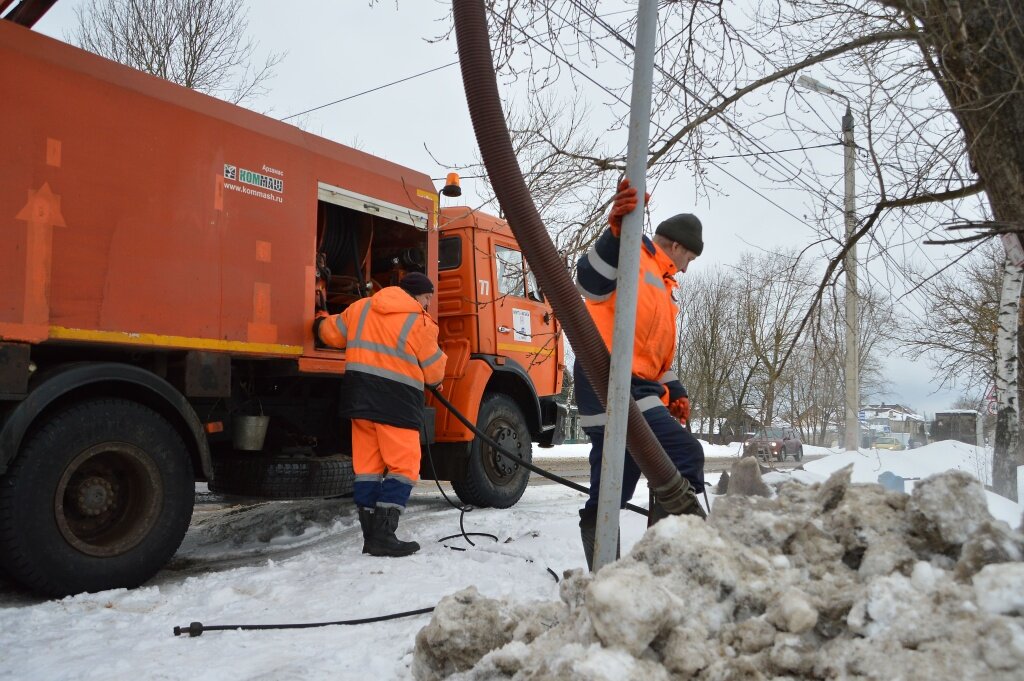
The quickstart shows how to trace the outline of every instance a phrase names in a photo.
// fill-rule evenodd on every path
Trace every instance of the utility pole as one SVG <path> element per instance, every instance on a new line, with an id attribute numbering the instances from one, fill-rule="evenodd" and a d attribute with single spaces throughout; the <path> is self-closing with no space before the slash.
<path id="1" fill-rule="evenodd" d="M 845 281 L 845 345 L 846 351 L 844 371 L 845 392 L 844 449 L 848 451 L 857 451 L 859 443 L 859 358 L 858 321 L 857 251 L 853 238 L 856 229 L 855 198 L 855 151 L 853 118 L 848 98 L 830 87 L 807 75 L 801 75 L 796 81 L 797 85 L 816 92 L 841 98 L 847 103 L 841 125 L 844 153 L 844 213 L 845 237 L 848 248 L 844 259 Z"/>
<path id="2" fill-rule="evenodd" d="M 844 202 L 845 234 L 848 247 L 844 263 L 846 287 L 845 296 L 846 344 L 845 379 L 845 429 L 844 448 L 848 451 L 857 451 L 859 443 L 859 354 L 858 331 L 858 298 L 856 244 L 852 240 L 856 228 L 855 205 L 855 154 L 853 117 L 848 101 L 842 121 L 844 156 Z"/>

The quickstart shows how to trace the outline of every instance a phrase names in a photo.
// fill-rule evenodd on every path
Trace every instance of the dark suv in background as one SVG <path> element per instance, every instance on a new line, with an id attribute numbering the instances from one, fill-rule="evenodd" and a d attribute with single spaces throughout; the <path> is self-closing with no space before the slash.
<path id="1" fill-rule="evenodd" d="M 803 454 L 802 443 L 796 430 L 788 427 L 772 427 L 760 429 L 749 439 L 744 444 L 743 456 L 756 456 L 759 460 L 768 461 L 771 457 L 780 462 L 785 460 L 787 456 L 791 456 L 797 461 L 802 460 Z"/>

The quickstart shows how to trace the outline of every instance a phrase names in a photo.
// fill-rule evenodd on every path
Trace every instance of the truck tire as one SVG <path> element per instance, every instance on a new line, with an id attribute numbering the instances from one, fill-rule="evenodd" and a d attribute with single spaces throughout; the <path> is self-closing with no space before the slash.
<path id="1" fill-rule="evenodd" d="M 799 462 L 802 460 L 803 456 L 803 449 L 802 444 L 798 449 L 796 454 L 794 458 L 795 458 L 795 461 Z"/>
<path id="2" fill-rule="evenodd" d="M 352 495 L 354 479 L 351 457 L 333 457 L 329 458 L 238 455 L 232 454 L 214 458 L 214 479 L 209 486 L 211 491 L 220 494 L 276 499 L 322 498 Z"/>
<path id="3" fill-rule="evenodd" d="M 496 451 L 478 437 L 472 441 L 466 475 L 462 481 L 452 481 L 453 489 L 463 503 L 478 507 L 508 508 L 514 505 L 522 496 L 528 484 L 530 471 Z M 478 428 L 505 448 L 515 453 L 526 462 L 532 463 L 532 446 L 528 427 L 520 409 L 510 397 L 498 394 L 490 394 L 485 396 L 480 408 L 477 422 Z"/>
<path id="4" fill-rule="evenodd" d="M 22 585 L 50 597 L 140 585 L 158 572 L 178 548 L 189 525 L 194 505 L 194 481 L 190 455 L 180 435 L 166 419 L 144 405 L 120 399 L 96 399 L 78 403 L 46 420 L 29 438 L 0 482 L 0 562 L 9 576 Z"/>

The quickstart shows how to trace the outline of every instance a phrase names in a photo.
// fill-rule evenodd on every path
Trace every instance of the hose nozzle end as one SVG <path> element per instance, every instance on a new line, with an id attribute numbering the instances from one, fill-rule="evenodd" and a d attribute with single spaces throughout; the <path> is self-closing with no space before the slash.
<path id="1" fill-rule="evenodd" d="M 706 514 L 702 508 L 693 488 L 688 481 L 677 472 L 672 479 L 664 485 L 652 490 L 654 496 L 662 507 L 672 515 L 696 515 L 702 518 L 706 518 Z"/>
<path id="2" fill-rule="evenodd" d="M 201 636 L 204 630 L 204 625 L 200 622 L 193 622 L 186 628 L 175 626 L 173 632 L 175 636 L 179 636 L 184 633 L 188 633 L 190 637 L 196 637 Z"/>

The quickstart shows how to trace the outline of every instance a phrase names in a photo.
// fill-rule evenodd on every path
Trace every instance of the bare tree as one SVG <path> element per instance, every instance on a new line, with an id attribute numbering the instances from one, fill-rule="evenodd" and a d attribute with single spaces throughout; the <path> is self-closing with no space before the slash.
<path id="1" fill-rule="evenodd" d="M 788 353 L 798 338 L 800 322 L 812 301 L 813 287 L 808 284 L 810 277 L 810 264 L 799 260 L 795 252 L 753 254 L 743 260 L 737 270 L 739 293 L 749 344 L 749 350 L 759 365 L 755 386 L 761 397 L 760 420 L 769 425 L 780 414 L 776 403 Z"/>
<path id="2" fill-rule="evenodd" d="M 817 240 L 803 251 L 810 258 L 828 257 L 817 299 L 841 277 L 843 257 L 857 242 L 866 247 L 858 256 L 883 261 L 890 276 L 909 292 L 914 286 L 901 277 L 907 266 L 900 254 L 923 243 L 968 241 L 1003 234 L 1020 250 L 1024 219 L 1024 87 L 1024 3 L 1014 0 L 751 0 L 740 4 L 688 0 L 661 4 L 648 169 L 650 186 L 685 173 L 698 191 L 714 194 L 722 156 L 744 155 L 766 181 L 801 190 L 817 208 Z M 595 0 L 507 0 L 490 4 L 496 65 L 506 75 L 528 79 L 536 88 L 553 87 L 560 79 L 579 80 L 600 67 L 605 106 L 615 117 L 610 130 L 625 125 L 635 13 L 611 11 Z M 812 140 L 838 145 L 836 111 L 822 113 L 821 95 L 797 90 L 796 79 L 809 71 L 847 98 L 856 121 L 859 175 L 873 180 L 858 184 L 856 229 L 850 239 L 845 236 L 837 149 L 814 150 Z M 1015 479 L 1004 479 L 1024 458 L 1016 424 L 1020 418 L 1015 395 L 1016 342 L 1003 345 L 1011 355 L 999 360 L 1002 417 L 996 439 L 997 472 L 993 484 L 1003 493 L 1015 497 Z M 624 159 L 624 134 L 621 146 L 594 163 L 593 174 L 620 172 Z M 1016 325 L 1018 300 L 1007 292 L 1000 313 Z M 801 323 L 801 334 L 819 322 L 819 309 L 812 305 Z M 970 229 L 953 240 L 945 230 L 954 227 Z M 794 341 L 781 358 L 783 365 L 798 346 Z M 618 79 L 606 69 L 620 66 Z M 1007 268 L 1007 285 L 1016 279 Z"/>
<path id="3" fill-rule="evenodd" d="M 267 83 L 284 54 L 267 54 L 262 64 L 254 60 L 258 44 L 246 35 L 248 27 L 247 12 L 241 0 L 92 0 L 76 9 L 77 25 L 68 39 L 85 49 L 181 85 L 236 103 L 246 102 L 265 93 Z"/>
<path id="4" fill-rule="evenodd" d="M 994 382 L 997 357 L 996 339 L 997 315 L 1005 256 L 999 242 L 987 242 L 961 261 L 938 275 L 922 282 L 922 290 L 928 303 L 927 323 L 914 324 L 898 336 L 912 359 L 927 356 L 944 385 L 957 384 L 968 390 L 982 390 Z"/>
<path id="5" fill-rule="evenodd" d="M 697 424 L 701 432 L 711 435 L 717 432 L 722 435 L 722 426 L 728 414 L 743 406 L 733 401 L 733 395 L 746 395 L 742 388 L 743 378 L 756 370 L 757 359 L 749 350 L 749 335 L 742 323 L 741 308 L 737 303 L 735 280 L 720 267 L 686 276 L 680 289 L 679 334 L 674 368 L 689 392 L 693 413 L 691 422 Z"/>
<path id="6" fill-rule="evenodd" d="M 728 419 L 750 407 L 764 423 L 780 417 L 798 428 L 809 443 L 828 443 L 843 415 L 843 361 L 846 350 L 842 301 L 830 297 L 822 307 L 819 320 L 802 339 L 794 339 L 795 331 L 817 288 L 816 276 L 807 262 L 794 268 L 795 253 L 743 253 L 742 266 L 735 271 L 718 266 L 686 275 L 680 288 L 680 318 L 675 369 L 689 392 L 693 411 L 692 421 L 702 433 L 713 434 L 717 427 L 726 438 L 737 434 L 722 431 Z M 882 392 L 886 384 L 879 357 L 895 321 L 890 303 L 871 289 L 860 291 L 861 314 L 858 346 L 862 376 L 861 390 L 866 394 Z M 778 361 L 782 352 L 793 342 L 797 345 L 784 366 Z"/>

